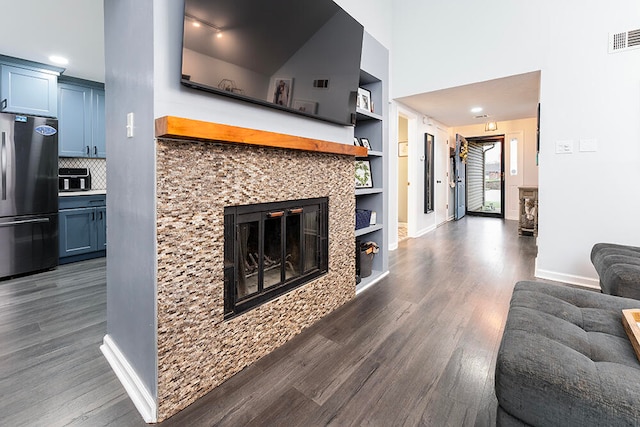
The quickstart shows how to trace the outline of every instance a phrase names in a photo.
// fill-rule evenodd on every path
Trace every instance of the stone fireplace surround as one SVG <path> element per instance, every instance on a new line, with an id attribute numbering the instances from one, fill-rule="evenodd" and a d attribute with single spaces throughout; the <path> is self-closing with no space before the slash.
<path id="1" fill-rule="evenodd" d="M 365 156 L 364 148 L 335 143 L 171 117 L 156 120 L 157 152 L 157 275 L 158 421 L 164 420 L 187 406 L 244 368 L 275 349 L 355 296 L 354 155 Z M 223 278 L 223 258 L 224 206 L 316 197 L 329 197 L 329 270 L 327 274 L 232 319 L 224 321 Z"/>

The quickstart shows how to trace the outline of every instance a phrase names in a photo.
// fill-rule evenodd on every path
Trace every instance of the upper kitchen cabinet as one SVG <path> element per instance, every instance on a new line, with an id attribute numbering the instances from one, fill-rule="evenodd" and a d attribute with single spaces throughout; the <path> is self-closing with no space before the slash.
<path id="1" fill-rule="evenodd" d="M 58 87 L 59 135 L 59 156 L 64 157 L 83 157 L 106 158 L 105 129 L 105 93 L 103 84 L 76 79 L 66 78 L 61 78 Z"/>
<path id="2" fill-rule="evenodd" d="M 58 77 L 64 69 L 47 65 L 0 55 L 0 111 L 14 113 L 50 117 L 57 117 L 57 81 Z"/>

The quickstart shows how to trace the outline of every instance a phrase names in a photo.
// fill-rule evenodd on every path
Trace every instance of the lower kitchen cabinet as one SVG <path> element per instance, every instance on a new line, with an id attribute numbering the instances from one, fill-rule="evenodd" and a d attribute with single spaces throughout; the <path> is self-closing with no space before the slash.
<path id="1" fill-rule="evenodd" d="M 94 195 L 92 196 L 67 196 L 59 198 L 59 258 L 59 263 L 63 264 L 98 257 L 106 256 L 106 197 L 102 195 Z"/>

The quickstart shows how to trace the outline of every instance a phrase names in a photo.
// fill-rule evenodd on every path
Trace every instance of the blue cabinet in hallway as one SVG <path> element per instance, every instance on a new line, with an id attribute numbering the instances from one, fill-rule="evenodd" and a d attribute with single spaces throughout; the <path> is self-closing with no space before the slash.
<path id="1" fill-rule="evenodd" d="M 59 126 L 60 130 L 59 141 L 59 156 L 64 157 L 83 157 L 106 158 L 105 129 L 105 91 L 100 83 L 88 82 L 79 85 L 76 78 L 72 81 L 67 79 L 58 85 L 58 92 Z"/>
<path id="2" fill-rule="evenodd" d="M 41 71 L 7 64 L 0 62 L 0 111 L 23 114 L 52 117 L 57 117 L 57 79 L 58 73 Z"/>
<path id="3" fill-rule="evenodd" d="M 59 248 L 60 264 L 98 257 L 105 256 L 106 252 L 106 195 L 95 195 L 93 196 L 68 196 L 60 197 L 59 206 Z"/>

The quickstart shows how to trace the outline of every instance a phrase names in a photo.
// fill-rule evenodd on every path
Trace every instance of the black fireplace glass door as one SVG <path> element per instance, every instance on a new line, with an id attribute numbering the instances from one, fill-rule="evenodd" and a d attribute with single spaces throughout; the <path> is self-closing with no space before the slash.
<path id="1" fill-rule="evenodd" d="M 282 253 L 282 218 L 279 217 L 265 219 L 264 258 L 263 256 L 264 268 L 264 288 L 268 288 L 281 283 L 282 279 L 281 275 Z"/>
<path id="2" fill-rule="evenodd" d="M 286 248 L 285 271 L 285 280 L 289 280 L 300 275 L 301 249 L 300 239 L 301 221 L 301 215 L 296 213 L 287 215 L 286 220 Z"/>
<path id="3" fill-rule="evenodd" d="M 319 226 L 318 209 L 308 209 L 304 214 L 304 271 L 307 272 L 319 268 L 318 262 L 319 260 L 318 254 L 319 236 Z"/>
<path id="4" fill-rule="evenodd" d="M 237 271 L 236 294 L 238 299 L 240 299 L 258 292 L 259 280 L 259 271 L 260 267 L 259 260 L 259 254 L 260 250 L 259 245 L 259 234 L 260 225 L 259 221 L 252 221 L 239 224 L 238 229 L 238 258 L 240 261 L 237 266 L 238 272 Z"/>

